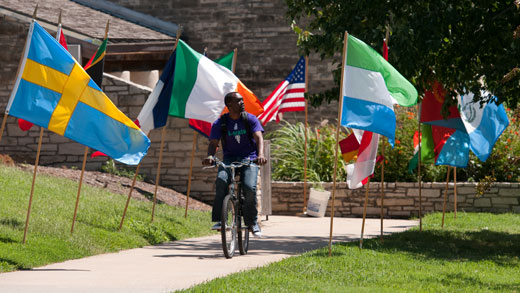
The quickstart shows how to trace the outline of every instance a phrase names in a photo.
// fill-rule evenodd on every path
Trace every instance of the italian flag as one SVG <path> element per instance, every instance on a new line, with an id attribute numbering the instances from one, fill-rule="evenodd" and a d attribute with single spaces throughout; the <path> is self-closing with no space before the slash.
<path id="1" fill-rule="evenodd" d="M 225 106 L 224 101 L 224 97 L 227 93 L 237 91 L 244 97 L 246 111 L 254 115 L 260 115 L 263 111 L 263 107 L 257 97 L 227 68 L 214 62 L 191 48 L 180 39 L 177 47 L 177 51 L 173 86 L 169 111 L 169 115 L 182 118 L 189 118 L 201 120 L 212 123 L 220 116 Z"/>

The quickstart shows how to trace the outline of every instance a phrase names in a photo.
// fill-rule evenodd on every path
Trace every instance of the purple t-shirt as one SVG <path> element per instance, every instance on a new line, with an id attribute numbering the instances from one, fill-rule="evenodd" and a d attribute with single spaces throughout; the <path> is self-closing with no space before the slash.
<path id="1" fill-rule="evenodd" d="M 241 117 L 236 120 L 231 119 L 227 113 L 227 134 L 225 140 L 225 145 L 223 149 L 224 159 L 231 157 L 239 157 L 242 159 L 247 159 L 253 160 L 257 158 L 257 145 L 253 135 L 254 132 L 261 131 L 265 131 L 257 117 L 247 112 L 250 126 L 252 139 L 250 141 L 244 122 Z M 222 116 L 212 124 L 210 139 L 215 139 L 220 140 L 222 135 L 221 130 L 221 122 Z"/>

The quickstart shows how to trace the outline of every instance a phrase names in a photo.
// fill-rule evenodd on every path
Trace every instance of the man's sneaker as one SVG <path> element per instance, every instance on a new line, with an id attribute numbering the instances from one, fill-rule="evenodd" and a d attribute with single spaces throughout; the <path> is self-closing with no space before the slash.
<path id="1" fill-rule="evenodd" d="M 261 230 L 258 224 L 257 223 L 255 224 L 251 227 L 252 232 L 255 237 L 261 237 L 262 235 Z"/>
<path id="2" fill-rule="evenodd" d="M 211 228 L 211 230 L 221 230 L 221 222 L 218 222 L 214 224 Z"/>

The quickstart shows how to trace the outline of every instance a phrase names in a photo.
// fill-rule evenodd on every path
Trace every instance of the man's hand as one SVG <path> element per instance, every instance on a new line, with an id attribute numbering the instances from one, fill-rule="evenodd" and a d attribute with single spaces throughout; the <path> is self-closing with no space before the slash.
<path id="1" fill-rule="evenodd" d="M 207 157 L 202 161 L 202 164 L 207 166 L 212 165 L 215 163 L 215 159 L 213 155 L 212 157 L 211 155 Z"/>
<path id="2" fill-rule="evenodd" d="M 261 155 L 257 157 L 257 164 L 260 165 L 264 165 L 267 161 L 267 159 L 262 155 Z"/>

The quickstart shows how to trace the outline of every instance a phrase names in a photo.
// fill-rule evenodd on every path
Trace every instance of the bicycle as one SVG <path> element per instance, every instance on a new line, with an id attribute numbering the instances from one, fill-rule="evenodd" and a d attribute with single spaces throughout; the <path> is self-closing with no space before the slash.
<path id="1" fill-rule="evenodd" d="M 245 227 L 242 207 L 245 199 L 243 195 L 240 180 L 235 180 L 235 169 L 251 164 L 253 161 L 235 162 L 227 165 L 215 157 L 215 164 L 212 166 L 203 168 L 211 168 L 217 166 L 221 166 L 226 169 L 230 169 L 231 173 L 229 188 L 229 194 L 225 196 L 222 207 L 221 220 L 221 235 L 223 252 L 226 258 L 232 258 L 235 252 L 237 241 L 240 254 L 243 255 L 247 254 L 249 243 L 249 228 Z"/>

